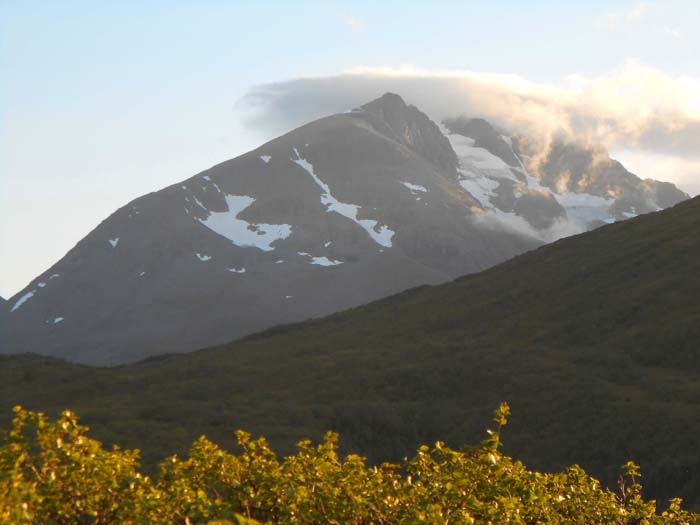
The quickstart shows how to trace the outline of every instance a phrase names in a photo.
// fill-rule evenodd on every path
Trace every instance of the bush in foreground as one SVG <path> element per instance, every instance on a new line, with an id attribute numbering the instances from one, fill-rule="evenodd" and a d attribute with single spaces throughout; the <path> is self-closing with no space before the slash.
<path id="1" fill-rule="evenodd" d="M 157 481 L 138 472 L 138 452 L 119 449 L 105 450 L 99 442 L 87 437 L 87 430 L 71 412 L 65 412 L 53 423 L 42 414 L 16 408 L 12 428 L 4 433 L 0 453 L 0 523 L 9 525 L 32 524 L 225 524 L 249 525 L 258 522 L 288 524 L 386 524 L 409 523 L 451 524 L 576 524 L 675 525 L 700 523 L 700 517 L 681 509 L 681 500 L 672 500 L 665 511 L 658 512 L 654 501 L 643 500 L 638 469 L 632 462 L 624 466 L 617 492 L 606 489 L 576 465 L 556 474 L 529 471 L 523 464 L 500 453 L 500 431 L 509 413 L 505 403 L 495 413 L 496 428 L 480 446 L 457 451 L 437 442 L 432 447 L 421 446 L 414 457 L 399 464 L 366 465 L 362 456 L 338 457 L 336 434 L 329 432 L 322 443 L 314 447 L 309 441 L 299 442 L 297 454 L 279 460 L 264 438 L 254 439 L 244 431 L 237 432 L 240 454 L 226 452 L 203 436 L 194 443 L 186 460 L 173 456 L 161 462 Z"/>

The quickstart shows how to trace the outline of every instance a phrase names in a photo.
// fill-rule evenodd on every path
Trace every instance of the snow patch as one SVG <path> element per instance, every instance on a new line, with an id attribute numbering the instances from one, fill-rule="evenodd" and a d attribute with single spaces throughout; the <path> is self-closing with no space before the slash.
<path id="1" fill-rule="evenodd" d="M 425 193 L 428 191 L 425 187 L 420 185 L 414 184 L 408 182 L 400 181 L 402 185 L 409 189 L 412 193 L 417 191 Z"/>
<path id="2" fill-rule="evenodd" d="M 498 188 L 500 184 L 499 179 L 504 179 L 519 183 L 518 179 L 513 174 L 510 167 L 501 159 L 483 148 L 475 147 L 474 139 L 457 134 L 448 134 L 447 137 L 458 157 L 460 177 L 459 184 L 476 199 L 477 199 L 483 208 L 493 208 L 489 198 L 495 196 L 494 190 Z"/>
<path id="3" fill-rule="evenodd" d="M 202 224 L 216 233 L 230 240 L 234 245 L 242 247 L 254 247 L 264 251 L 271 251 L 275 248 L 271 246 L 276 240 L 286 239 L 291 234 L 292 226 L 287 224 L 280 224 L 250 223 L 237 217 L 240 213 L 255 202 L 255 198 L 247 196 L 225 195 L 228 211 L 220 212 L 209 212 L 209 216 L 205 219 L 196 219 Z"/>
<path id="4" fill-rule="evenodd" d="M 197 258 L 201 261 L 208 261 L 212 259 L 212 257 L 208 255 L 204 255 L 199 253 L 196 253 Z"/>
<path id="5" fill-rule="evenodd" d="M 284 260 L 280 259 L 281 260 L 277 260 L 275 263 L 275 264 L 279 264 L 284 263 Z"/>
<path id="6" fill-rule="evenodd" d="M 60 274 L 55 273 L 50 276 L 49 275 L 49 280 L 59 277 L 60 277 Z"/>
<path id="7" fill-rule="evenodd" d="M 324 256 L 320 257 L 311 257 L 311 264 L 315 265 L 326 266 L 336 266 L 344 263 L 338 260 L 331 260 Z"/>
<path id="8" fill-rule="evenodd" d="M 237 268 L 228 268 L 227 271 L 234 273 L 244 273 L 246 272 L 246 268 L 244 267 L 239 269 Z"/>
<path id="9" fill-rule="evenodd" d="M 327 248 L 328 247 L 332 244 L 332 241 L 329 241 L 325 243 L 324 246 L 325 247 Z"/>
<path id="10" fill-rule="evenodd" d="M 109 239 L 109 241 L 108 241 L 112 247 L 113 248 L 115 248 L 117 245 L 119 241 L 119 237 L 117 237 L 113 239 Z"/>
<path id="11" fill-rule="evenodd" d="M 207 175 L 203 176 L 202 178 L 207 181 L 211 181 L 210 177 Z"/>
<path id="12" fill-rule="evenodd" d="M 301 157 L 297 148 L 293 148 L 297 159 L 290 159 L 308 172 L 316 183 L 322 189 L 322 194 L 320 198 L 321 203 L 325 205 L 327 212 L 335 212 L 351 220 L 363 228 L 370 236 L 374 241 L 382 246 L 389 247 L 393 246 L 391 240 L 395 232 L 384 225 L 379 225 L 378 221 L 367 219 L 357 219 L 358 212 L 361 207 L 358 205 L 344 203 L 336 199 L 331 193 L 329 186 L 322 181 L 315 173 L 312 164 Z"/>
<path id="13" fill-rule="evenodd" d="M 206 211 L 209 211 L 199 199 L 194 195 L 192 195 L 192 196 L 199 207 L 200 207 Z"/>
<path id="14" fill-rule="evenodd" d="M 500 183 L 496 180 L 485 177 L 481 177 L 477 178 L 464 178 L 459 181 L 460 185 L 475 198 L 478 200 L 482 207 L 489 208 L 491 207 L 490 197 L 495 196 L 494 190 L 500 186 Z"/>
<path id="15" fill-rule="evenodd" d="M 259 157 L 263 162 L 267 163 L 266 164 L 270 162 L 271 158 L 271 156 L 269 155 L 262 155 Z"/>
<path id="16" fill-rule="evenodd" d="M 325 266 L 336 266 L 344 263 L 342 261 L 329 259 L 325 256 L 317 257 L 305 252 L 296 252 L 301 256 L 305 256 L 311 258 L 310 264 L 314 265 Z"/>
<path id="17" fill-rule="evenodd" d="M 18 300 L 13 306 L 10 311 L 11 313 L 17 310 L 18 309 L 31 298 L 33 297 L 36 291 L 37 290 L 32 290 L 22 295 Z"/>
<path id="18" fill-rule="evenodd" d="M 141 277 L 145 275 L 146 273 L 146 271 L 143 271 L 139 273 L 139 277 Z"/>
<path id="19" fill-rule="evenodd" d="M 64 317 L 57 317 L 53 319 L 53 324 L 55 325 L 63 321 L 64 319 Z"/>
<path id="20" fill-rule="evenodd" d="M 510 166 L 506 164 L 503 160 L 491 153 L 486 149 L 474 146 L 475 141 L 471 138 L 456 134 L 451 134 L 447 136 L 459 160 L 460 172 L 466 176 L 477 177 L 486 175 L 498 178 L 504 178 L 518 182 L 518 179 L 512 174 Z"/>
<path id="21" fill-rule="evenodd" d="M 39 288 L 44 288 L 46 285 L 46 283 L 45 282 L 41 282 L 37 283 L 37 285 Z"/>

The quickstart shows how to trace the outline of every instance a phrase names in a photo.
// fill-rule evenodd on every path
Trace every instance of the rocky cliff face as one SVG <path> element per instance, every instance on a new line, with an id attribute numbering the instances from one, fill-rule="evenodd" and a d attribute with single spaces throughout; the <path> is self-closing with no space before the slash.
<path id="1" fill-rule="evenodd" d="M 443 173 L 455 176 L 458 164 L 456 156 L 448 141 L 438 126 L 423 113 L 414 106 L 405 104 L 402 98 L 395 94 L 388 93 L 378 99 L 361 107 L 366 112 L 368 120 L 381 132 L 406 146 L 433 165 Z"/>

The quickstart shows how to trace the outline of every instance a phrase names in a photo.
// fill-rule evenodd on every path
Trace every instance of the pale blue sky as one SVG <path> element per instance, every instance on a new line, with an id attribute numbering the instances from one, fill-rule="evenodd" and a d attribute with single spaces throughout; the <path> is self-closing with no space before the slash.
<path id="1" fill-rule="evenodd" d="M 589 78 L 606 75 L 634 59 L 673 77 L 700 78 L 700 4 L 697 0 L 576 2 L 511 0 L 436 2 L 320 2 L 138 1 L 103 2 L 0 0 L 0 207 L 4 215 L 0 228 L 0 295 L 11 296 L 60 257 L 110 213 L 133 198 L 176 182 L 271 138 L 243 126 L 236 102 L 256 85 L 311 75 L 330 75 L 359 67 L 413 67 L 428 70 L 461 70 L 515 74 L 535 82 L 555 83 L 574 74 Z"/>

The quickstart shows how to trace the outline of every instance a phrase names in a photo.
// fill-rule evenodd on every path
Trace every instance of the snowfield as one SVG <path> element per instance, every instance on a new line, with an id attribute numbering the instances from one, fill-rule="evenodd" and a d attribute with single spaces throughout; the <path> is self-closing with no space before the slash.
<path id="1" fill-rule="evenodd" d="M 583 193 L 558 193 L 542 185 L 539 179 L 533 176 L 527 171 L 522 163 L 517 167 L 510 166 L 501 159 L 483 148 L 476 147 L 473 139 L 457 134 L 445 133 L 458 157 L 460 177 L 459 184 L 480 203 L 484 212 L 473 217 L 473 222 L 483 227 L 493 229 L 504 229 L 547 242 L 586 231 L 598 222 L 607 223 L 616 221 L 609 209 L 616 200 Z M 516 200 L 530 191 L 539 192 L 556 200 L 566 210 L 566 219 L 556 219 L 548 229 L 537 229 L 526 220 L 512 211 L 499 210 L 491 201 L 502 181 L 509 181 L 508 185 L 514 187 L 514 196 Z M 501 139 L 508 145 L 516 158 L 520 159 L 513 149 L 511 136 L 501 135 Z M 524 182 L 514 174 L 513 170 L 521 174 Z"/>
<path id="2" fill-rule="evenodd" d="M 275 249 L 272 245 L 275 241 L 285 239 L 291 235 L 292 226 L 287 224 L 281 224 L 251 223 L 237 217 L 237 216 L 256 201 L 253 197 L 242 195 L 228 195 L 224 197 L 229 210 L 222 212 L 208 211 L 209 215 L 206 219 L 197 219 L 206 227 L 229 240 L 235 245 L 241 247 L 253 247 L 265 251 L 271 251 Z"/>
<path id="3" fill-rule="evenodd" d="M 369 219 L 358 219 L 357 215 L 362 206 L 341 202 L 333 196 L 328 185 L 323 182 L 315 173 L 312 164 L 301 157 L 297 149 L 298 148 L 294 148 L 294 152 L 297 158 L 291 160 L 308 172 L 322 191 L 320 199 L 321 203 L 325 205 L 327 212 L 335 212 L 351 220 L 364 229 L 377 244 L 386 247 L 392 247 L 392 238 L 395 232 L 384 225 L 379 225 L 378 221 Z"/>

